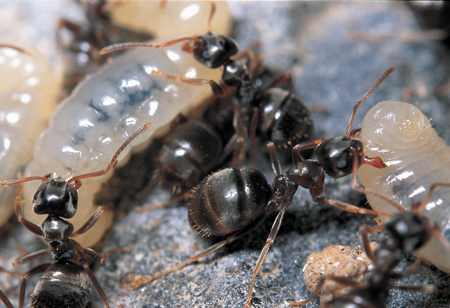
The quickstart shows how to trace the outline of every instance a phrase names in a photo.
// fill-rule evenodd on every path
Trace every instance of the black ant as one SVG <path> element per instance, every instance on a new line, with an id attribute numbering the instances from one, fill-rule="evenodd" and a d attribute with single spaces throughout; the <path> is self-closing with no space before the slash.
<path id="1" fill-rule="evenodd" d="M 311 301 L 323 287 L 328 279 L 347 286 L 353 287 L 349 293 L 332 299 L 331 303 L 335 307 L 357 307 L 362 308 L 385 307 L 386 291 L 390 289 L 396 289 L 408 291 L 427 292 L 432 293 L 437 292 L 437 288 L 433 286 L 395 286 L 390 283 L 389 279 L 402 279 L 414 273 L 424 258 L 419 258 L 410 266 L 405 274 L 398 274 L 393 271 L 402 260 L 404 255 L 412 253 L 427 244 L 432 236 L 437 237 L 450 255 L 450 245 L 440 231 L 438 226 L 431 227 L 429 219 L 421 215 L 429 201 L 434 190 L 440 186 L 450 186 L 450 184 L 442 183 L 434 183 L 430 189 L 424 200 L 413 205 L 411 212 L 407 211 L 398 203 L 382 195 L 368 189 L 358 188 L 357 190 L 380 198 L 392 205 L 400 212 L 392 215 L 386 222 L 384 226 L 390 236 L 382 240 L 372 253 L 369 244 L 368 232 L 374 235 L 375 231 L 381 231 L 381 226 L 377 228 L 366 226 L 360 227 L 365 252 L 374 265 L 374 269 L 366 280 L 362 282 L 357 282 L 343 277 L 327 276 L 320 279 L 312 295 L 307 300 L 300 302 L 292 302 L 291 307 L 301 306 Z M 351 205 L 335 200 L 332 204 L 340 203 L 343 207 Z"/>
<path id="2" fill-rule="evenodd" d="M 172 186 L 172 191 L 178 195 L 168 203 L 161 205 L 136 208 L 136 211 L 144 211 L 167 207 L 176 202 L 188 197 L 191 189 L 200 183 L 203 178 L 215 167 L 219 165 L 232 151 L 237 138 L 245 138 L 245 129 L 241 123 L 235 125 L 239 130 L 233 135 L 233 110 L 230 103 L 231 94 L 224 99 L 218 98 L 206 102 L 202 105 L 209 105 L 200 119 L 183 123 L 175 126 L 180 121 L 176 119 L 172 124 L 172 128 L 168 131 L 174 131 L 164 140 L 158 160 L 158 168 L 148 186 L 135 197 L 139 199 L 144 195 L 160 180 L 163 187 Z M 274 78 L 275 72 L 265 68 L 258 77 L 258 82 L 262 88 L 268 85 Z M 193 112 L 195 117 L 205 106 L 201 106 Z M 239 164 L 239 161 L 233 161 L 233 167 Z M 185 119 L 179 114 L 179 118 Z"/>
<path id="3" fill-rule="evenodd" d="M 108 4 L 105 0 L 84 1 L 78 0 L 83 6 L 87 22 L 85 26 L 77 24 L 66 19 L 60 19 L 57 26 L 56 37 L 58 44 L 68 58 L 66 62 L 71 66 L 65 69 L 65 74 L 63 84 L 65 91 L 69 94 L 76 85 L 88 74 L 96 70 L 99 66 L 107 61 L 108 57 L 99 55 L 99 50 L 108 45 L 121 42 L 132 39 L 135 40 L 149 40 L 151 36 L 141 33 L 136 33 L 119 27 L 113 24 L 109 13 L 112 4 Z M 73 37 L 68 44 L 64 44 L 61 35 L 62 27 L 73 33 Z"/>
<path id="4" fill-rule="evenodd" d="M 184 41 L 190 41 L 183 46 L 183 50 L 191 53 L 197 61 L 210 68 L 215 69 L 223 66 L 224 69 L 220 85 L 212 80 L 185 78 L 170 75 L 157 71 L 151 72 L 161 77 L 168 78 L 195 85 L 204 85 L 209 84 L 216 95 L 221 96 L 235 88 L 235 96 L 233 105 L 235 118 L 241 118 L 244 128 L 251 127 L 248 134 L 253 143 L 257 127 L 265 139 L 273 142 L 277 148 L 285 149 L 311 137 L 313 133 L 313 122 L 310 113 L 299 96 L 295 93 L 274 86 L 291 78 L 289 74 L 285 74 L 276 80 L 265 90 L 261 90 L 254 77 L 258 75 L 262 60 L 255 61 L 255 57 L 251 51 L 238 54 L 239 49 L 237 43 L 229 37 L 211 31 L 211 20 L 215 11 L 215 6 L 213 3 L 208 23 L 209 29 L 208 33 L 197 37 L 185 37 L 158 44 L 142 43 L 122 43 L 109 46 L 102 49 L 99 54 L 104 54 L 119 50 L 137 47 L 162 48 Z M 241 145 L 245 142 L 245 138 L 237 138 L 241 150 L 235 152 L 235 160 L 245 157 L 245 147 Z M 239 61 L 244 58 L 248 59 L 246 65 Z M 240 128 L 235 127 L 237 132 Z M 234 121 L 238 125 L 239 121 Z"/>
<path id="5" fill-rule="evenodd" d="M 203 180 L 201 184 L 193 192 L 189 205 L 189 220 L 194 229 L 207 236 L 226 236 L 226 238 L 202 252 L 171 268 L 155 275 L 145 276 L 134 273 L 129 273 L 123 277 L 122 287 L 129 288 L 138 288 L 149 283 L 155 279 L 177 270 L 193 262 L 234 241 L 256 228 L 271 213 L 277 209 L 281 208 L 275 220 L 264 247 L 261 252 L 255 267 L 247 299 L 246 308 L 250 305 L 252 292 L 256 277 L 278 232 L 287 209 L 291 204 L 294 196 L 299 186 L 308 189 L 314 200 L 323 192 L 326 167 L 325 169 L 320 161 L 304 160 L 299 153 L 299 148 L 295 146 L 292 151 L 294 166 L 282 174 L 279 161 L 277 157 L 274 144 L 269 141 L 268 146 L 276 176 L 270 188 L 265 177 L 259 170 L 250 169 L 227 168 L 214 173 Z M 335 203 L 334 206 L 344 210 L 356 213 L 390 216 L 390 214 Z M 354 155 L 355 150 L 351 147 L 349 164 L 356 180 L 356 169 L 361 160 L 359 155 Z M 357 106 L 370 95 L 393 70 L 392 67 L 384 74 L 370 91 L 356 104 Z M 342 160 L 328 160 L 326 166 L 334 170 L 340 169 Z M 347 136 L 343 139 L 345 144 L 349 144 Z M 348 147 L 355 146 L 351 141 Z"/>
<path id="6" fill-rule="evenodd" d="M 114 155 L 108 167 L 99 171 L 73 177 L 67 181 L 60 177 L 49 179 L 50 174 L 43 177 L 37 176 L 23 178 L 16 180 L 0 182 L 0 186 L 9 186 L 20 185 L 17 194 L 15 204 L 15 212 L 20 223 L 31 232 L 39 236 L 43 236 L 50 247 L 46 249 L 18 258 L 12 262 L 15 267 L 24 264 L 51 253 L 54 263 L 47 263 L 38 265 L 24 274 L 20 288 L 19 301 L 19 308 L 23 307 L 27 279 L 36 274 L 43 274 L 32 295 L 31 307 L 57 307 L 78 308 L 87 307 L 89 302 L 88 294 L 90 287 L 90 280 L 93 283 L 106 307 L 109 307 L 106 296 L 100 285 L 90 269 L 86 259 L 90 259 L 102 263 L 106 262 L 106 255 L 100 255 L 90 248 L 84 248 L 77 242 L 73 238 L 88 231 L 98 220 L 105 210 L 102 206 L 76 231 L 71 223 L 66 220 L 72 218 L 76 213 L 78 202 L 78 190 L 81 186 L 81 179 L 100 176 L 105 174 L 116 165 L 118 156 L 129 143 L 149 127 L 150 122 L 142 126 L 126 140 Z M 40 227 L 23 217 L 23 207 L 20 195 L 23 183 L 33 180 L 41 180 L 42 182 L 33 198 L 33 211 L 39 215 L 48 215 Z"/>

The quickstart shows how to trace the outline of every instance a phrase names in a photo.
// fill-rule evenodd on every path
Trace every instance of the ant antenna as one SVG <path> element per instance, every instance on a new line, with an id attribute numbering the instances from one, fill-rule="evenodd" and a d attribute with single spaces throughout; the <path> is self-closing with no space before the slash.
<path id="1" fill-rule="evenodd" d="M 28 177 L 15 180 L 4 181 L 0 181 L 0 186 L 9 187 L 9 186 L 13 186 L 26 182 L 34 180 L 41 180 L 43 183 L 48 182 L 49 182 L 48 177 L 36 176 L 31 176 L 33 177 Z"/>
<path id="2" fill-rule="evenodd" d="M 151 123 L 147 123 L 143 125 L 128 138 L 116 152 L 107 168 L 103 169 L 99 171 L 81 175 L 74 177 L 67 181 L 67 185 L 74 181 L 79 181 L 80 179 L 89 178 L 100 176 L 107 173 L 107 172 L 117 164 L 117 159 L 120 154 L 129 143 L 139 135 L 143 132 L 150 127 Z"/>
<path id="3" fill-rule="evenodd" d="M 11 44 L 1 43 L 0 46 L 0 48 L 10 48 L 16 50 L 29 56 L 33 56 L 33 53 L 32 53 L 25 49 Z"/>
<path id="4" fill-rule="evenodd" d="M 211 5 L 211 10 L 210 15 L 208 21 L 208 32 L 211 32 L 212 31 L 211 26 L 212 19 L 214 15 L 216 10 L 216 6 L 214 2 L 210 1 L 209 1 Z"/>
<path id="5" fill-rule="evenodd" d="M 395 69 L 395 67 L 391 67 L 383 74 L 372 88 L 356 103 L 354 107 L 349 121 L 349 125 L 346 134 L 348 137 L 350 134 L 351 128 L 353 124 L 354 120 L 357 110 L 362 102 L 366 100 L 379 86 Z"/>
<path id="6" fill-rule="evenodd" d="M 179 42 L 190 40 L 188 41 L 194 41 L 198 43 L 200 43 L 200 39 L 193 37 L 183 37 L 181 38 L 180 38 L 165 42 L 158 44 L 154 44 L 138 42 L 131 42 L 121 43 L 110 45 L 101 49 L 99 52 L 100 55 L 104 55 L 115 51 L 134 48 L 135 47 L 145 47 L 152 48 L 156 49 L 165 47 L 170 46 Z"/>

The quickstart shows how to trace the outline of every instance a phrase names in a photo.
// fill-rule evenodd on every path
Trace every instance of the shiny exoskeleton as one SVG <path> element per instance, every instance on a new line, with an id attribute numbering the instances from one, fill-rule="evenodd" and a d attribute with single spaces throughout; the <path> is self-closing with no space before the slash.
<path id="1" fill-rule="evenodd" d="M 336 179 L 346 176 L 353 173 L 354 180 L 356 178 L 356 170 L 363 164 L 367 164 L 381 169 L 385 166 L 382 160 L 378 157 L 370 158 L 364 155 L 364 150 L 362 142 L 356 138 L 360 129 L 351 130 L 356 113 L 362 102 L 368 98 L 387 77 L 391 73 L 396 69 L 391 66 L 380 78 L 377 82 L 355 105 L 352 112 L 346 134 L 343 136 L 325 139 L 325 138 L 304 142 L 295 146 L 294 148 L 296 152 L 306 149 L 314 148 L 314 153 L 319 163 L 320 168 L 324 170 L 328 175 Z"/>
<path id="2" fill-rule="evenodd" d="M 282 173 L 273 142 L 268 145 L 276 175 L 271 188 L 265 177 L 260 171 L 253 169 L 227 168 L 214 173 L 204 179 L 192 194 L 189 206 L 189 220 L 194 229 L 205 236 L 226 236 L 226 238 L 202 252 L 171 268 L 158 274 L 145 276 L 135 273 L 130 273 L 123 277 L 122 287 L 135 289 L 147 284 L 157 278 L 179 269 L 209 254 L 225 245 L 234 241 L 256 228 L 268 215 L 277 209 L 281 208 L 276 218 L 265 245 L 261 252 L 254 270 L 246 307 L 249 307 L 254 283 L 257 276 L 267 255 L 268 251 L 278 232 L 287 209 L 291 204 L 294 196 L 299 186 L 310 190 L 311 196 L 315 198 L 322 193 L 325 174 L 317 161 L 302 159 L 297 150 L 293 151 L 294 166 Z M 345 207 L 339 207 L 354 212 L 374 214 L 370 211 L 349 206 Z"/>
<path id="3" fill-rule="evenodd" d="M 99 50 L 108 45 L 126 41 L 127 40 L 148 40 L 151 36 L 141 33 L 137 33 L 118 27 L 112 23 L 106 2 L 103 0 L 95 0 L 93 1 L 79 1 L 83 6 L 87 22 L 87 25 L 80 25 L 65 19 L 60 19 L 58 27 L 57 36 L 59 44 L 64 51 L 66 68 L 64 72 L 64 79 L 63 84 L 66 95 L 70 94 L 75 85 L 84 78 L 87 74 L 91 73 L 100 67 L 109 57 L 98 55 Z M 73 36 L 67 44 L 63 43 L 60 33 L 62 27 L 72 32 Z"/>
<path id="4" fill-rule="evenodd" d="M 232 88 L 235 89 L 235 97 L 234 101 L 235 117 L 240 119 L 245 127 L 250 127 L 256 109 L 258 114 L 256 124 L 264 139 L 272 141 L 277 147 L 282 149 L 287 148 L 311 137 L 313 133 L 313 121 L 309 111 L 298 94 L 276 87 L 279 82 L 290 77 L 286 75 L 266 89 L 262 90 L 256 82 L 254 76 L 257 75 L 260 63 L 256 63 L 252 52 L 238 54 L 239 49 L 237 43 L 232 39 L 212 31 L 197 37 L 186 37 L 159 44 L 137 43 L 125 43 L 108 46 L 99 52 L 103 54 L 118 50 L 141 46 L 153 48 L 162 48 L 186 40 L 190 41 L 183 46 L 184 50 L 191 53 L 197 61 L 210 68 L 216 68 L 223 67 L 224 69 L 220 85 L 211 80 L 185 78 L 168 75 L 158 71 L 152 73 L 162 77 L 173 79 L 192 84 L 201 85 L 209 84 L 215 94 L 220 95 Z M 247 65 L 237 60 L 242 58 L 247 58 Z M 210 17 L 212 18 L 214 6 Z M 256 126 L 249 129 L 255 130 Z"/>
<path id="5" fill-rule="evenodd" d="M 161 181 L 162 186 L 171 188 L 173 192 L 181 194 L 176 198 L 165 205 L 155 207 L 166 207 L 170 205 L 179 199 L 187 197 L 190 189 L 194 187 L 215 167 L 221 162 L 226 153 L 224 153 L 224 147 L 231 140 L 233 128 L 232 119 L 232 111 L 222 107 L 227 103 L 227 99 L 216 99 L 209 106 L 202 117 L 194 120 L 181 123 L 172 128 L 173 131 L 165 139 L 158 159 L 158 168 L 152 180 L 146 189 L 137 196 L 138 198 L 144 194 L 155 185 L 157 181 Z M 154 207 L 137 208 L 138 211 L 154 209 Z M 180 116 L 184 121 L 184 117 Z"/>
<path id="6" fill-rule="evenodd" d="M 60 307 L 65 308 L 84 308 L 88 306 L 89 302 L 90 281 L 92 281 L 106 306 L 109 307 L 106 296 L 89 267 L 87 260 L 92 259 L 101 263 L 106 262 L 106 258 L 98 254 L 93 249 L 83 248 L 77 241 L 70 239 L 88 231 L 98 220 L 104 211 L 104 207 L 99 207 L 95 213 L 88 219 L 82 227 L 75 231 L 73 225 L 67 220 L 73 217 L 76 213 L 78 205 L 78 190 L 81 186 L 81 179 L 94 177 L 103 175 L 115 166 L 118 157 L 125 147 L 137 136 L 148 128 L 150 124 L 143 125 L 131 136 L 125 142 L 116 152 L 107 168 L 99 171 L 82 175 L 66 180 L 59 177 L 49 179 L 50 175 L 43 177 L 30 177 L 17 180 L 0 182 L 0 186 L 7 186 L 20 185 L 16 198 L 15 211 L 20 223 L 30 231 L 35 234 L 43 237 L 50 247 L 17 259 L 13 263 L 14 267 L 28 263 L 51 252 L 54 263 L 41 264 L 33 268 L 24 274 L 20 289 L 19 302 L 19 308 L 23 307 L 27 279 L 32 276 L 38 274 L 42 275 L 32 294 L 31 307 L 40 308 Z M 23 217 L 23 208 L 20 196 L 22 183 L 33 180 L 41 180 L 42 182 L 34 196 L 32 206 L 35 213 L 39 215 L 48 215 L 40 227 Z"/>
<path id="7" fill-rule="evenodd" d="M 347 294 L 334 297 L 327 305 L 337 308 L 381 308 L 386 307 L 386 292 L 390 289 L 395 288 L 407 291 L 432 292 L 436 291 L 435 286 L 408 286 L 394 287 L 390 280 L 403 278 L 413 273 L 424 259 L 418 258 L 405 274 L 400 274 L 393 271 L 402 260 L 405 254 L 409 254 L 424 246 L 435 235 L 442 244 L 446 242 L 445 238 L 441 235 L 438 226 L 431 227 L 428 219 L 421 215 L 433 190 L 439 186 L 449 186 L 449 184 L 437 183 L 430 190 L 426 199 L 421 203 L 415 205 L 412 212 L 406 211 L 398 204 L 390 200 L 389 202 L 397 208 L 401 212 L 395 214 L 387 220 L 383 228 L 388 232 L 389 236 L 380 242 L 374 252 L 370 250 L 368 233 L 374 233 L 377 229 L 367 226 L 361 227 L 364 248 L 367 255 L 372 261 L 374 268 L 363 284 L 351 280 L 343 277 L 331 276 L 327 276 L 320 279 L 315 290 L 308 300 L 300 302 L 292 302 L 291 307 L 304 305 L 312 300 L 320 291 L 327 280 L 332 280 L 338 283 L 353 287 Z M 366 190 L 365 192 L 382 198 L 388 201 L 389 199 L 372 191 Z M 446 248 L 450 253 L 450 246 L 447 241 Z"/>
<path id="8" fill-rule="evenodd" d="M 233 137 L 233 111 L 232 105 L 233 93 L 224 98 L 216 98 L 207 102 L 208 106 L 201 118 L 179 124 L 173 128 L 173 132 L 165 138 L 158 160 L 158 168 L 147 188 L 137 195 L 137 199 L 142 196 L 160 180 L 162 185 L 180 194 L 168 203 L 161 205 L 136 208 L 137 212 L 170 206 L 175 202 L 188 197 L 190 189 L 196 186 L 212 170 L 219 165 L 230 152 L 236 141 Z M 275 72 L 265 68 L 258 77 L 258 83 L 262 89 L 275 79 Z M 239 137 L 245 134 L 241 128 L 234 136 Z"/>

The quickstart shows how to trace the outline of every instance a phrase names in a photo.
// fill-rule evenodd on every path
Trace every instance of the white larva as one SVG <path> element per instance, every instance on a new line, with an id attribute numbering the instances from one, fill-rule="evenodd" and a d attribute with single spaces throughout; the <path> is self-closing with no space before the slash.
<path id="1" fill-rule="evenodd" d="M 200 64 L 190 55 L 181 50 L 182 43 L 171 47 L 160 50 L 138 49 L 118 57 L 111 63 L 106 64 L 78 85 L 69 97 L 60 104 L 50 120 L 49 128 L 41 134 L 35 145 L 32 162 L 27 166 L 25 176 L 51 174 L 65 178 L 98 170 L 106 167 L 113 154 L 126 138 L 145 122 L 152 122 L 151 127 L 143 134 L 146 138 L 141 138 L 132 143 L 124 152 L 122 162 L 132 148 L 141 148 L 157 130 L 164 128 L 176 115 L 212 94 L 209 86 L 198 87 L 152 75 L 152 70 L 157 69 L 178 76 L 213 79 L 219 82 L 221 71 L 209 69 Z M 97 208 L 93 203 L 94 196 L 99 190 L 101 185 L 110 175 L 84 180 L 79 192 L 78 213 L 71 221 L 77 229 Z M 112 219 L 111 213 L 102 215 L 103 222 L 99 222 L 84 236 L 77 237 L 77 241 L 88 247 L 94 245 L 109 227 Z M 25 187 L 25 198 L 29 204 L 40 182 L 36 181 Z M 34 214 L 30 206 L 26 206 L 25 217 L 35 222 L 41 222 L 42 218 Z"/>
<path id="2" fill-rule="evenodd" d="M 158 38 L 167 37 L 176 37 L 196 35 L 208 32 L 208 20 L 211 9 L 211 3 L 207 1 L 198 2 L 190 1 L 162 1 L 130 1 L 118 4 L 112 7 L 111 17 L 114 23 L 120 26 L 131 30 L 143 32 L 153 35 Z M 215 1 L 216 12 L 211 22 L 211 27 L 214 31 L 222 34 L 229 33 L 231 28 L 230 15 L 227 3 L 224 1 Z"/>
<path id="3" fill-rule="evenodd" d="M 366 154 L 370 157 L 379 156 L 386 163 L 387 167 L 382 169 L 378 169 L 365 165 L 361 166 L 358 173 L 361 182 L 365 187 L 376 191 L 398 202 L 407 209 L 411 208 L 412 204 L 423 201 L 432 184 L 439 182 L 450 183 L 450 148 L 437 134 L 428 120 L 417 107 L 407 103 L 392 101 L 384 101 L 374 106 L 366 115 L 362 123 L 361 138 Z M 442 233 L 448 240 L 450 236 L 450 192 L 448 188 L 442 187 L 435 190 L 423 214 L 438 224 Z M 425 257 L 437 267 L 446 272 L 450 273 L 450 257 L 438 239 L 433 237 L 428 244 L 416 252 L 417 256 Z M 392 213 L 398 211 L 390 205 L 376 197 L 368 195 L 367 198 L 372 208 L 378 211 L 388 212 Z"/>
<path id="4" fill-rule="evenodd" d="M 36 51 L 32 50 L 32 55 L 28 55 L 11 48 L 3 47 L 0 51 L 0 168 L 1 178 L 6 179 L 13 179 L 17 177 L 18 172 L 22 170 L 31 158 L 32 148 L 39 134 L 46 126 L 52 112 L 56 105 L 59 86 L 52 73 L 45 58 Z M 3 189 L 0 193 L 0 226 L 14 213 L 14 189 Z"/>

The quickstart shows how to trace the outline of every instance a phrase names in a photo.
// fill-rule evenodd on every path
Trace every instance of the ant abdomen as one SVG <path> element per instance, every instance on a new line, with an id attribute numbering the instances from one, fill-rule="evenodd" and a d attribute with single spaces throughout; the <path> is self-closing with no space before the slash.
<path id="1" fill-rule="evenodd" d="M 77 264 L 67 260 L 59 261 L 51 265 L 45 272 L 37 284 L 32 295 L 31 307 L 35 308 L 42 307 L 80 308 L 85 308 L 90 301 L 89 297 L 90 285 L 90 279 L 87 273 L 83 267 Z M 74 281 L 73 277 L 77 277 L 77 281 Z"/>
<path id="2" fill-rule="evenodd" d="M 163 145 L 159 160 L 161 164 L 159 169 L 160 177 L 163 181 L 163 186 L 171 185 L 177 189 L 179 188 L 184 189 L 192 187 L 201 181 L 204 177 L 216 164 L 222 152 L 223 146 L 221 136 L 211 127 L 207 123 L 196 121 L 180 124 L 167 143 Z"/>
<path id="3" fill-rule="evenodd" d="M 266 140 L 271 140 L 277 148 L 292 148 L 292 146 L 306 140 L 311 139 L 314 129 L 313 121 L 310 112 L 298 95 L 280 88 L 269 88 L 259 103 L 259 127 L 261 132 L 266 136 Z"/>
<path id="4" fill-rule="evenodd" d="M 252 169 L 247 169 L 227 168 L 214 173 L 203 180 L 193 194 L 189 206 L 189 220 L 193 228 L 206 235 L 222 236 L 230 234 L 245 227 L 263 214 L 272 195 L 272 190 L 265 177 L 260 171 Z"/>

